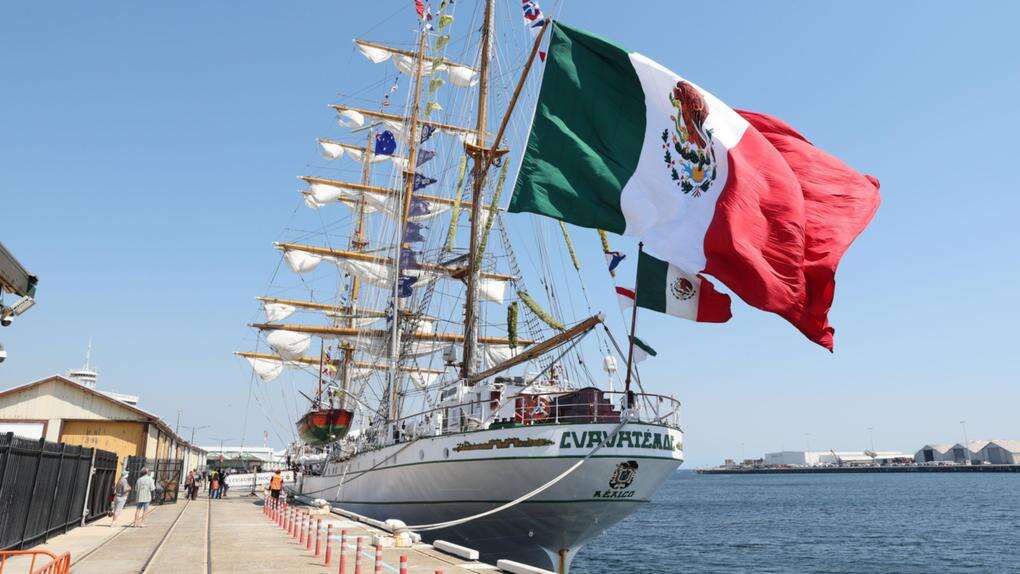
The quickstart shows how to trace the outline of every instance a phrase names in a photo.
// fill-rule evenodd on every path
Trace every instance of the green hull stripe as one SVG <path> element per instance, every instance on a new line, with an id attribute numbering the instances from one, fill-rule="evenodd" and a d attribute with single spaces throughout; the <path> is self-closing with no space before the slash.
<path id="1" fill-rule="evenodd" d="M 584 459 L 585 453 L 577 455 L 541 456 L 529 456 L 495 457 L 482 459 L 478 458 L 469 458 L 438 460 L 399 464 L 388 466 L 380 466 L 376 468 L 365 470 L 351 470 L 344 474 L 348 476 L 359 475 L 391 469 L 413 466 L 449 463 L 461 463 L 470 462 L 475 463 L 514 460 L 538 460 L 561 459 Z M 591 455 L 592 459 L 606 458 L 659 460 L 660 461 L 675 461 L 679 466 L 683 461 L 668 456 L 628 455 Z M 317 478 L 327 478 L 343 476 L 343 474 L 319 475 Z M 339 461 L 330 461 L 335 463 Z"/>
<path id="2" fill-rule="evenodd" d="M 666 294 L 668 271 L 668 264 L 642 252 L 639 257 L 638 263 L 637 280 L 636 303 L 640 307 L 662 312 L 667 312 Z"/>
<path id="3" fill-rule="evenodd" d="M 605 40 L 554 21 L 545 70 L 532 128 L 515 190 L 509 206 L 509 212 L 533 212 L 584 227 L 595 228 L 622 234 L 627 226 L 620 205 L 620 193 L 637 168 L 645 134 L 646 114 L 643 90 L 627 51 Z"/>

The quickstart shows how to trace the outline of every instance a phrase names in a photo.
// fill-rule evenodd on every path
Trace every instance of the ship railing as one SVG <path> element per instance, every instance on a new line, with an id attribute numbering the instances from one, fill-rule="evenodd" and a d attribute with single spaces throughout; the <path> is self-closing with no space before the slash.
<path id="1" fill-rule="evenodd" d="M 576 392 L 572 390 L 540 393 L 521 393 L 495 399 L 467 401 L 439 406 L 402 417 L 392 422 L 399 441 L 434 432 L 432 417 L 440 413 L 459 411 L 457 421 L 443 420 L 443 432 L 459 432 L 495 427 L 531 426 L 545 424 L 568 424 L 619 423 L 623 414 L 626 397 L 625 392 L 602 391 L 590 400 L 580 400 L 574 395 L 567 403 L 563 399 Z M 672 396 L 649 393 L 633 393 L 634 401 L 629 413 L 629 420 L 633 422 L 662 425 L 680 429 L 681 402 Z M 488 418 L 480 419 L 470 416 L 474 406 L 488 404 L 493 406 Z M 513 418 L 498 418 L 497 414 L 505 412 L 503 407 L 514 401 Z"/>

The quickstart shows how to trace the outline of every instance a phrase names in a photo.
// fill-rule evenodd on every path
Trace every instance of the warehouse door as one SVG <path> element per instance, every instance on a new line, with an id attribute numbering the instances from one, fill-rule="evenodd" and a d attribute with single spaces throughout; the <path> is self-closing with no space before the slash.
<path id="1" fill-rule="evenodd" d="M 60 442 L 105 450 L 116 453 L 121 467 L 128 456 L 139 456 L 144 453 L 147 435 L 145 423 L 130 421 L 95 421 L 65 420 L 62 425 L 60 435 Z"/>

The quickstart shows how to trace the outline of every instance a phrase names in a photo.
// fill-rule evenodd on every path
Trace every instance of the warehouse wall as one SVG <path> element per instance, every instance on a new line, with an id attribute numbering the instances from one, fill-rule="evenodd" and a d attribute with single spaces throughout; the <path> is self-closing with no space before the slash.
<path id="1" fill-rule="evenodd" d="M 48 418 L 45 439 L 54 442 L 60 441 L 61 419 L 79 420 L 86 419 L 100 419 L 120 421 L 127 420 L 141 420 L 140 415 L 109 400 L 95 396 L 83 390 L 55 381 L 49 381 L 0 398 L 0 420 L 39 420 L 43 417 Z"/>

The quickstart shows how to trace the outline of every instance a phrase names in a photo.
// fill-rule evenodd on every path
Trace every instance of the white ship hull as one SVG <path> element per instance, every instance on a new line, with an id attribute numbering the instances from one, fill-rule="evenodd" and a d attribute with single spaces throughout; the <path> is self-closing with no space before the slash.
<path id="1" fill-rule="evenodd" d="M 323 498 L 345 509 L 379 520 L 397 518 L 409 525 L 433 524 L 475 515 L 518 498 L 551 480 L 586 456 L 619 425 L 611 423 L 537 425 L 428 437 L 359 454 L 348 461 L 329 463 L 322 476 L 303 476 L 298 492 L 314 498 Z M 498 513 L 460 525 L 423 533 L 428 538 L 446 540 L 479 550 L 488 561 L 504 558 L 565 572 L 574 554 L 581 546 L 649 500 L 663 482 L 682 463 L 682 432 L 675 428 L 635 422 L 629 423 L 579 468 L 558 483 L 525 502 Z"/>

